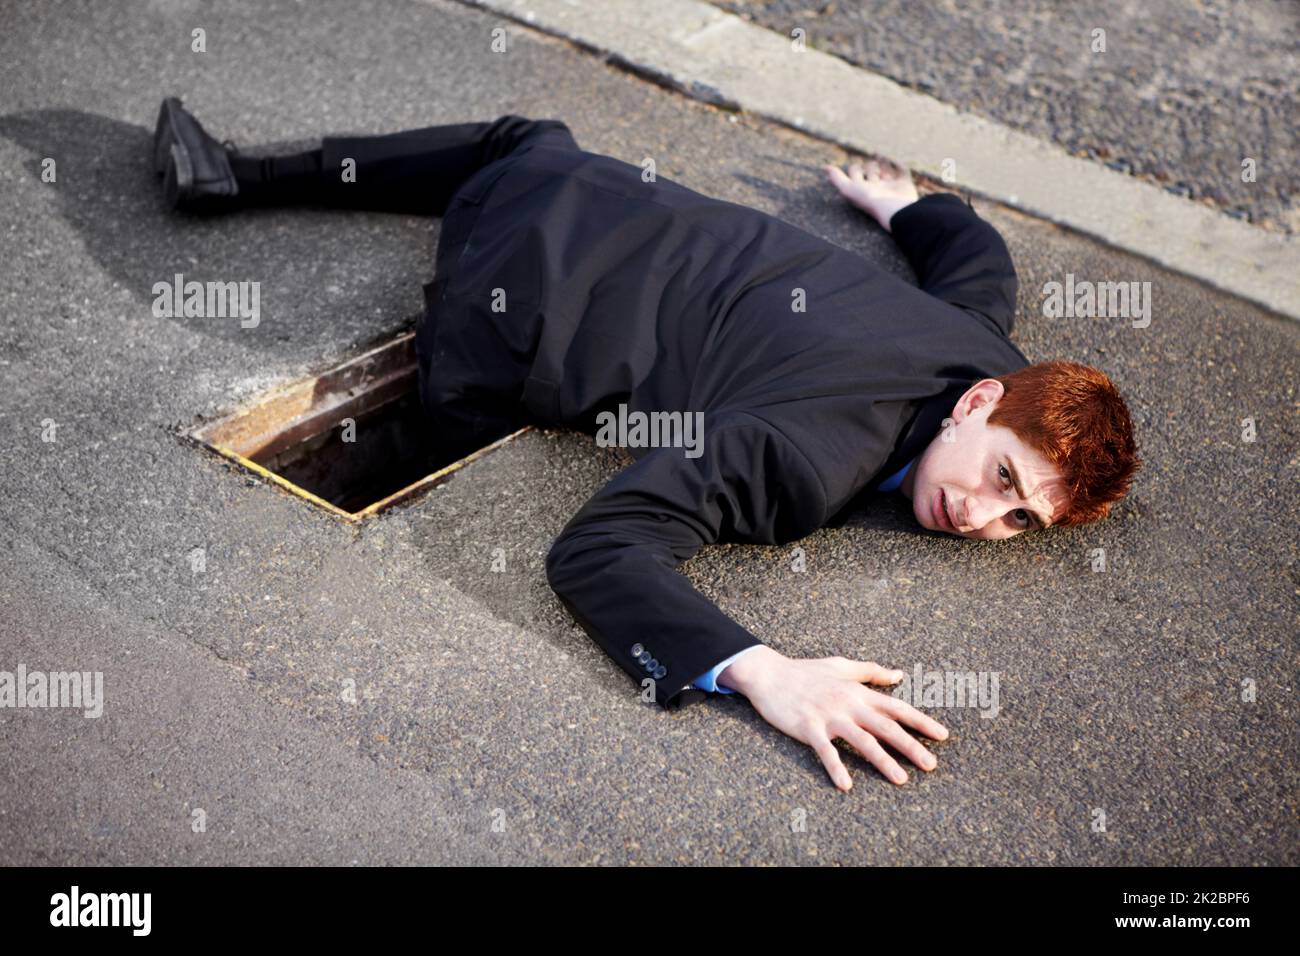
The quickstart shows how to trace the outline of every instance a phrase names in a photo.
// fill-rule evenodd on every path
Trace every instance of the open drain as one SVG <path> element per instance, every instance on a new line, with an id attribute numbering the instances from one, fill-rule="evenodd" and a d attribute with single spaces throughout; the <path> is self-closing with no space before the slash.
<path id="1" fill-rule="evenodd" d="M 218 453 L 308 501 L 350 521 L 358 521 L 431 488 L 461 468 L 528 431 L 530 425 L 503 436 L 467 456 L 453 461 L 441 451 L 419 402 L 413 332 L 407 334 L 320 374 L 274 391 L 243 410 L 194 430 L 189 435 Z"/>

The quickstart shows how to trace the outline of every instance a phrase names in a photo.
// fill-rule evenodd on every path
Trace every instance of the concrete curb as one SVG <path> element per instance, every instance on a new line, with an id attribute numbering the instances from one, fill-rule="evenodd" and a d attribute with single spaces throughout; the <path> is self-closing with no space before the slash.
<path id="1" fill-rule="evenodd" d="M 859 152 L 890 157 L 919 173 L 1080 232 L 1295 319 L 1300 319 L 1300 241 L 1265 231 L 991 121 L 963 114 L 946 104 L 811 48 L 796 51 L 795 41 L 696 0 L 658 0 L 650 8 L 638 0 L 462 0 L 601 53 L 611 61 L 709 102 L 760 115 Z"/>

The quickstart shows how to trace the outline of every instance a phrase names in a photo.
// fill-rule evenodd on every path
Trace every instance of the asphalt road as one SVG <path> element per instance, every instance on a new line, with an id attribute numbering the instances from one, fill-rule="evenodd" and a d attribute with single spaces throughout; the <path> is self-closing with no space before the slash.
<path id="1" fill-rule="evenodd" d="M 686 566 L 696 583 L 759 637 L 791 656 L 847 655 L 900 667 L 997 673 L 998 709 L 931 708 L 954 733 L 938 745 L 939 769 L 897 788 L 851 755 L 852 792 L 834 790 L 811 751 L 767 726 L 742 698 L 717 698 L 672 715 L 640 702 L 635 685 L 578 628 L 547 589 L 541 564 L 552 537 L 622 461 L 578 434 L 532 431 L 419 501 L 355 531 L 178 439 L 178 431 L 400 327 L 419 309 L 438 223 L 376 214 L 276 209 L 198 223 L 166 214 L 148 168 L 149 137 L 160 97 L 179 93 L 213 131 L 242 145 L 307 141 L 323 132 L 379 131 L 516 114 L 564 117 L 583 146 L 635 162 L 654 155 L 661 176 L 766 210 L 907 274 L 890 238 L 840 203 L 817 166 L 846 158 L 825 144 L 687 100 L 515 26 L 507 54 L 488 51 L 495 18 L 451 2 L 66 3 L 54 6 L 0 2 L 0 471 L 0 669 L 102 671 L 105 713 L 0 709 L 0 860 L 12 863 L 416 862 L 1297 864 L 1297 800 L 1296 325 L 1039 221 L 976 203 L 1006 236 L 1022 275 L 1017 341 L 1031 358 L 1067 357 L 1100 365 L 1122 385 L 1135 410 L 1145 465 L 1132 495 L 1106 523 L 986 544 L 924 533 L 892 499 L 802 541 L 806 571 L 793 570 L 793 547 L 714 546 Z M 178 272 L 193 278 L 262 281 L 262 321 L 153 317 L 151 285 Z M 1153 321 L 1044 318 L 1041 289 L 1066 276 L 1152 282 Z M 207 30 L 208 54 L 188 50 L 193 27 Z M 56 159 L 57 182 L 41 181 L 42 159 Z M 1092 571 L 1095 548 L 1106 549 L 1107 571 Z M 507 572 L 491 571 L 495 548 L 505 551 Z"/>
<path id="2" fill-rule="evenodd" d="M 1300 232 L 1300 147 L 1295 132 L 1300 105 L 1300 6 L 1290 0 L 1096 0 L 1082 5 L 1050 0 L 926 0 L 874 0 L 870 3 L 813 0 L 718 0 L 714 5 L 788 36 L 802 28 L 809 45 L 929 94 L 966 112 L 992 119 L 1262 226 L 1285 233 Z M 1244 159 L 1254 159 L 1252 180 L 1243 179 Z"/>

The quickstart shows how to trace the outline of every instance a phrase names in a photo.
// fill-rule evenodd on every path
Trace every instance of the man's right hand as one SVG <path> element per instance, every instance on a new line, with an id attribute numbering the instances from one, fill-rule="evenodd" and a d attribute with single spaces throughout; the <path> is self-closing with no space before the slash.
<path id="1" fill-rule="evenodd" d="M 899 699 L 863 686 L 863 681 L 878 685 L 896 684 L 904 675 L 872 663 L 833 657 L 818 659 L 791 659 L 766 646 L 743 656 L 719 675 L 718 683 L 744 694 L 761 716 L 780 731 L 814 748 L 835 785 L 846 792 L 853 786 L 833 739 L 843 739 L 880 770 L 887 779 L 899 784 L 907 782 L 907 774 L 881 744 L 886 743 L 923 770 L 934 770 L 937 759 L 901 726 L 905 724 L 937 740 L 947 739 L 948 731 L 936 721 Z"/>

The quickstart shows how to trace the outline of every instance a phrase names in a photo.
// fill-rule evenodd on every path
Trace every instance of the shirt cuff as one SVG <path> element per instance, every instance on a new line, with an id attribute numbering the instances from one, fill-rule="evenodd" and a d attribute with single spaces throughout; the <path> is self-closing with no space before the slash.
<path id="1" fill-rule="evenodd" d="M 708 691 L 726 694 L 734 694 L 736 691 L 717 684 L 717 678 L 730 664 L 745 654 L 766 645 L 760 643 L 744 649 L 721 662 L 709 671 L 692 681 L 692 686 Z"/>

